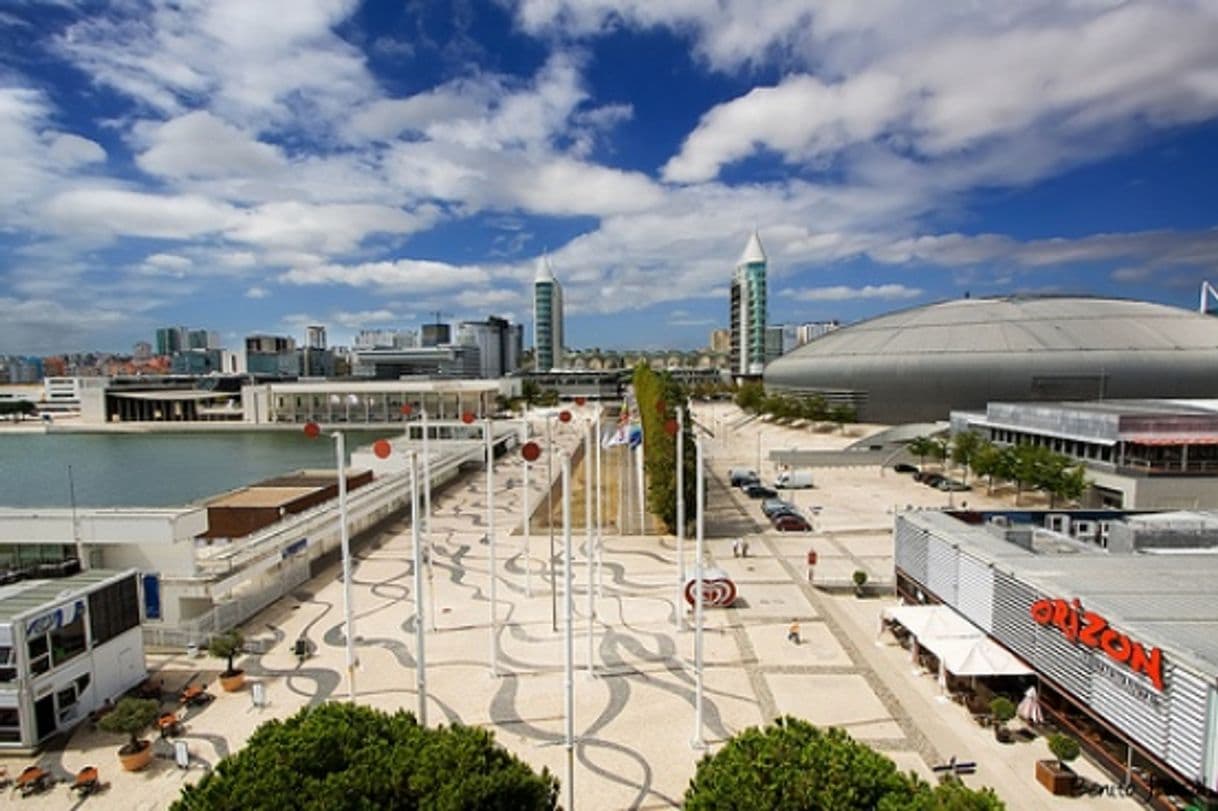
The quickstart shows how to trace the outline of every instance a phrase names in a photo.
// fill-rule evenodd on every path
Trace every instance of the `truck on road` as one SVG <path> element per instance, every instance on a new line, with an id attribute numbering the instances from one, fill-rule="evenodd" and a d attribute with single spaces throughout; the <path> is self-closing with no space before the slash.
<path id="1" fill-rule="evenodd" d="M 775 489 L 800 489 L 813 487 L 813 480 L 812 471 L 808 469 L 798 469 L 780 472 L 777 477 L 774 483 Z"/>

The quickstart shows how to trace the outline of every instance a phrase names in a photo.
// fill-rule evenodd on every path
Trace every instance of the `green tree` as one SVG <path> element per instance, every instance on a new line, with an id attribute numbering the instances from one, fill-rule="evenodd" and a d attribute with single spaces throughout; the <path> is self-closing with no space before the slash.
<path id="1" fill-rule="evenodd" d="M 1083 465 L 1077 464 L 1062 471 L 1056 485 L 1055 495 L 1066 502 L 1077 502 L 1087 490 L 1089 483 L 1086 477 L 1086 471 Z"/>
<path id="2" fill-rule="evenodd" d="M 907 448 L 910 453 L 919 457 L 920 463 L 920 468 L 925 466 L 925 458 L 933 453 L 934 440 L 926 436 L 919 436 L 914 438 L 907 443 Z"/>
<path id="3" fill-rule="evenodd" d="M 140 699 L 127 696 L 118 702 L 114 709 L 102 717 L 98 722 L 99 728 L 106 732 L 128 735 L 128 741 L 120 750 L 120 754 L 133 754 L 143 749 L 143 743 L 138 736 L 155 721 L 159 713 L 159 703 L 154 699 Z"/>
<path id="4" fill-rule="evenodd" d="M 823 421 L 828 418 L 829 408 L 826 401 L 822 395 L 813 395 L 812 397 L 804 398 L 801 402 L 801 416 L 805 419 L 813 423 Z"/>
<path id="5" fill-rule="evenodd" d="M 969 469 L 973 462 L 978 450 L 982 445 L 982 438 L 978 433 L 971 431 L 965 431 L 956 434 L 952 439 L 951 450 L 952 461 L 963 468 L 964 472 L 963 482 L 967 485 Z"/>
<path id="6" fill-rule="evenodd" d="M 844 431 L 845 424 L 856 422 L 856 412 L 852 407 L 846 404 L 836 404 L 829 408 L 829 419 L 838 426 L 839 431 Z"/>
<path id="7" fill-rule="evenodd" d="M 419 726 L 412 714 L 400 711 L 391 715 L 368 707 L 341 703 L 329 703 L 304 709 L 286 720 L 272 720 L 258 727 L 244 748 L 225 758 L 194 786 L 185 786 L 172 811 L 253 811 L 279 809 L 555 809 L 559 782 L 544 768 L 539 776 L 529 766 L 496 744 L 489 730 L 459 725 L 435 728 Z"/>
<path id="8" fill-rule="evenodd" d="M 208 651 L 212 656 L 226 660 L 226 670 L 220 675 L 228 677 L 235 674 L 234 657 L 243 652 L 244 638 L 241 632 L 237 628 L 232 630 L 213 636 L 208 645 Z"/>
<path id="9" fill-rule="evenodd" d="M 736 403 L 742 410 L 756 413 L 760 410 L 765 397 L 764 385 L 759 382 L 748 382 L 741 385 L 737 391 L 735 399 Z"/>
<path id="10" fill-rule="evenodd" d="M 1077 740 L 1065 734 L 1055 733 L 1048 736 L 1047 743 L 1050 751 L 1057 759 L 1060 765 L 1064 766 L 1075 759 L 1080 755 L 1080 746 Z"/>
<path id="11" fill-rule="evenodd" d="M 684 496 L 686 527 L 692 527 L 696 505 L 696 449 L 689 419 L 688 398 L 684 389 L 667 372 L 657 373 L 645 364 L 639 364 L 634 371 L 633 384 L 641 418 L 644 437 L 644 463 L 647 481 L 647 502 L 651 513 L 659 518 L 670 531 L 675 531 L 677 510 L 675 485 L 676 475 L 676 441 L 666 430 L 668 419 L 675 419 L 675 408 L 684 407 L 687 415 L 683 454 L 684 468 Z"/>
<path id="12" fill-rule="evenodd" d="M 722 749 L 701 759 L 683 799 L 686 811 L 713 811 L 745 808 L 772 811 L 851 811 L 855 809 L 942 811 L 1000 811 L 1004 806 L 989 790 L 975 791 L 959 786 L 934 789 L 911 773 L 903 775 L 892 761 L 836 728 L 823 730 L 801 720 L 785 716 L 763 729 L 752 726 L 730 740 Z"/>
<path id="13" fill-rule="evenodd" d="M 986 440 L 982 440 L 972 456 L 971 465 L 975 474 L 987 478 L 987 493 L 992 494 L 995 477 L 1001 469 L 1002 451 L 999 447 Z"/>

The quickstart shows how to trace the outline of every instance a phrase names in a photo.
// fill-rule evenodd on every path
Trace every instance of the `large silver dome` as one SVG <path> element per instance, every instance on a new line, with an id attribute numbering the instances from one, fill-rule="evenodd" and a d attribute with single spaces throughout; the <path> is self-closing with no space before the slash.
<path id="1" fill-rule="evenodd" d="M 1153 303 L 1088 297 L 1006 297 L 956 300 L 888 314 L 828 333 L 768 365 L 763 373 L 767 391 L 823 394 L 829 401 L 852 403 L 862 420 L 889 423 L 946 418 L 952 409 L 982 409 L 988 401 L 1218 396 L 1218 318 Z"/>

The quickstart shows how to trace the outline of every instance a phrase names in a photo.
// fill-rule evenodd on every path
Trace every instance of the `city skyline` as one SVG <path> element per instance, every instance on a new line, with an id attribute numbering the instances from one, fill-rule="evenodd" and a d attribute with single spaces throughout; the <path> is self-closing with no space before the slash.
<path id="1" fill-rule="evenodd" d="M 599 0 L 525 0 L 432 6 L 334 0 L 249 4 L 16 0 L 0 12 L 0 220 L 1 354 L 40 355 L 86 351 L 126 352 L 167 324 L 202 325 L 231 347 L 253 332 L 304 336 L 307 325 L 325 325 L 330 344 L 349 346 L 360 329 L 406 329 L 443 310 L 454 323 L 497 313 L 532 330 L 532 280 L 538 258 L 547 255 L 564 286 L 567 344 L 574 347 L 698 347 L 728 322 L 727 302 L 739 245 L 756 229 L 768 250 L 769 322 L 854 321 L 888 311 L 968 295 L 1089 292 L 1195 308 L 1198 284 L 1218 268 L 1218 235 L 1212 215 L 1217 200 L 1218 12 L 1199 3 L 1032 4 L 966 10 L 899 3 L 876 7 L 792 1 L 760 12 L 743 0 L 673 5 Z"/>

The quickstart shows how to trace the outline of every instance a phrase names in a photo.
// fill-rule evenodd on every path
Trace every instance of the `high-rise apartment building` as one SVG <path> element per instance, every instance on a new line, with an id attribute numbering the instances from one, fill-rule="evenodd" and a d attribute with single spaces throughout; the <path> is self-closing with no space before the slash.
<path id="1" fill-rule="evenodd" d="M 534 284 L 534 349 L 535 371 L 546 372 L 559 367 L 562 363 L 563 343 L 563 299 L 561 286 L 554 276 L 546 256 L 539 258 Z"/>
<path id="2" fill-rule="evenodd" d="M 306 327 L 306 349 L 325 350 L 327 344 L 326 327 L 319 325 L 311 325 Z"/>
<path id="3" fill-rule="evenodd" d="M 515 371 L 519 364 L 519 354 L 518 344 L 521 334 L 520 328 L 509 323 L 506 319 L 490 316 L 484 321 L 475 322 L 469 321 L 460 323 L 457 334 L 457 344 L 478 347 L 480 356 L 480 378 L 495 379 Z"/>
<path id="4" fill-rule="evenodd" d="M 766 284 L 767 258 L 761 244 L 758 233 L 754 230 L 737 264 L 731 288 L 731 369 L 734 376 L 753 376 L 762 374 L 766 360 L 766 331 L 767 309 Z"/>
<path id="5" fill-rule="evenodd" d="M 187 347 L 186 327 L 166 327 L 157 329 L 155 336 L 157 354 L 163 356 L 172 355 Z"/>

